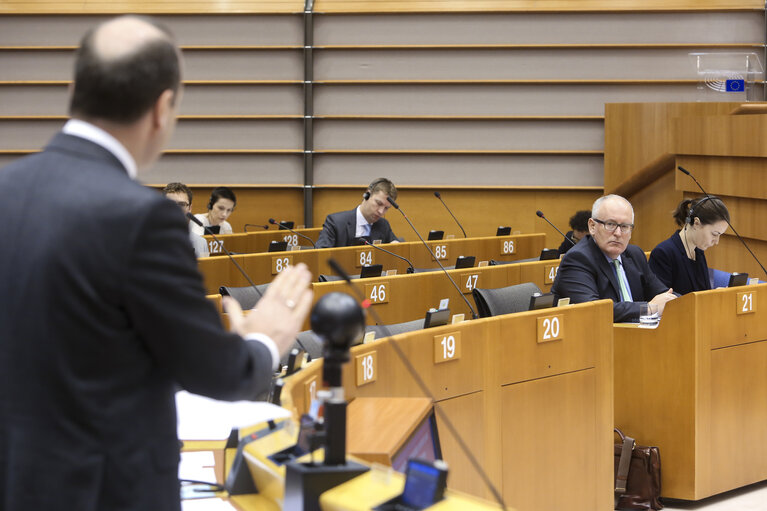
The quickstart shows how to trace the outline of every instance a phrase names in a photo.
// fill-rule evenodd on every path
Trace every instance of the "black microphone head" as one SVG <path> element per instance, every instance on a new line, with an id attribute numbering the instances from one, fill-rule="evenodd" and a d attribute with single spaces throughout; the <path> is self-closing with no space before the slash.
<path id="1" fill-rule="evenodd" d="M 204 227 L 201 221 L 194 216 L 191 212 L 187 212 L 186 215 L 188 219 L 196 224 L 201 227 Z"/>
<path id="2" fill-rule="evenodd" d="M 277 223 L 274 218 L 269 218 L 268 220 L 269 224 L 275 224 Z"/>
<path id="3" fill-rule="evenodd" d="M 387 196 L 387 200 L 395 209 L 399 209 L 399 207 L 398 205 L 391 197 Z"/>
<path id="4" fill-rule="evenodd" d="M 538 210 L 537 209 L 536 214 L 537 216 L 541 218 L 544 218 L 544 215 L 542 211 Z"/>
<path id="5" fill-rule="evenodd" d="M 335 355 L 336 360 L 340 357 L 348 361 L 348 350 L 352 343 L 363 335 L 365 324 L 365 316 L 362 308 L 352 296 L 346 293 L 334 292 L 323 296 L 317 301 L 310 314 L 310 324 L 313 332 L 323 340 L 325 357 L 331 354 Z"/>
<path id="6" fill-rule="evenodd" d="M 440 192 L 436 191 L 433 192 L 435 197 L 440 198 L 441 198 Z"/>
<path id="7" fill-rule="evenodd" d="M 678 170 L 679 170 L 685 174 L 689 176 L 690 174 L 691 173 L 681 166 L 677 166 Z"/>

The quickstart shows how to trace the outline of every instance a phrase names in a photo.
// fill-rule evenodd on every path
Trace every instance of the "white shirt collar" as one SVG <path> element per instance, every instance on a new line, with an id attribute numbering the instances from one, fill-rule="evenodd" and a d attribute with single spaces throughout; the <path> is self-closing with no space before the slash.
<path id="1" fill-rule="evenodd" d="M 360 206 L 356 207 L 356 221 L 355 236 L 357 237 L 366 236 L 365 230 L 363 226 L 368 225 L 367 221 L 362 214 Z"/>
<path id="2" fill-rule="evenodd" d="M 134 180 L 137 178 L 137 166 L 135 161 L 126 148 L 114 137 L 102 129 L 90 123 L 77 119 L 69 119 L 62 129 L 63 133 L 88 140 L 104 148 L 116 157 L 125 168 L 130 178 Z"/>

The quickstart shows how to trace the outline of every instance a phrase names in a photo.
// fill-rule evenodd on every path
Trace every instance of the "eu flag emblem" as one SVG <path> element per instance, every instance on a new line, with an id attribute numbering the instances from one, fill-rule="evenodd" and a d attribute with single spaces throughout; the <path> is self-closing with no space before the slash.
<path id="1" fill-rule="evenodd" d="M 728 79 L 725 84 L 726 86 L 726 92 L 743 92 L 745 88 L 745 79 Z"/>

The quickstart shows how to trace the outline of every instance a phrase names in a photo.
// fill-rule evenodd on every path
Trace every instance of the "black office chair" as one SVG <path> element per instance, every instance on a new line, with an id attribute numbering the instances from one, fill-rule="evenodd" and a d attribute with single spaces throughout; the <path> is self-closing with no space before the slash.
<path id="1" fill-rule="evenodd" d="M 297 339 L 280 361 L 280 365 L 282 366 L 286 365 L 288 360 L 290 351 L 294 348 L 299 348 L 305 350 L 311 360 L 322 358 L 323 354 L 323 345 L 320 339 L 315 335 L 313 331 L 309 330 L 300 332 L 297 335 Z"/>
<path id="2" fill-rule="evenodd" d="M 221 286 L 219 289 L 219 293 L 223 296 L 230 296 L 236 300 L 244 310 L 251 309 L 254 307 L 269 286 L 268 282 L 267 284 L 257 285 L 256 287 L 260 293 L 260 295 L 252 286 L 238 287 Z"/>
<path id="3" fill-rule="evenodd" d="M 377 339 L 385 337 L 388 335 L 396 335 L 402 333 L 424 329 L 424 319 L 422 318 L 416 320 L 384 326 L 378 325 L 371 325 L 366 327 L 365 332 L 375 332 Z"/>
<path id="4" fill-rule="evenodd" d="M 518 312 L 527 311 L 529 308 L 531 295 L 541 292 L 537 285 L 533 283 L 523 283 L 521 284 L 495 289 L 481 289 L 475 288 L 472 292 L 477 308 L 479 316 L 483 318 Z"/>

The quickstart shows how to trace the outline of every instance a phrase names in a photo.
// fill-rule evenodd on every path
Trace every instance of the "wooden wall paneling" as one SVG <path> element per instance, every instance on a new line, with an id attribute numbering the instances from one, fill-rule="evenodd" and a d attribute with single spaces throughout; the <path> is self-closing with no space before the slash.
<path id="1" fill-rule="evenodd" d="M 672 148 L 674 153 L 698 155 L 752 157 L 767 157 L 767 149 L 760 138 L 753 135 L 757 133 L 764 133 L 767 126 L 767 115 L 728 115 L 730 111 L 717 114 L 711 113 L 701 118 L 680 117 L 672 121 L 672 126 L 675 134 Z"/>
<path id="2" fill-rule="evenodd" d="M 683 197 L 683 193 L 674 187 L 675 174 L 670 170 L 664 176 L 632 196 L 628 197 L 634 209 L 635 217 L 634 223 L 636 227 L 631 236 L 631 243 L 639 246 L 645 251 L 650 251 L 658 244 L 672 235 L 678 227 L 672 217 L 672 213 Z"/>
<path id="3" fill-rule="evenodd" d="M 605 104 L 605 152 L 604 181 L 605 189 L 608 193 L 626 179 L 664 153 L 674 153 L 674 128 L 673 119 L 680 116 L 724 115 L 730 112 L 738 103 L 629 103 L 625 104 Z"/>
<path id="4" fill-rule="evenodd" d="M 736 237 L 729 234 L 721 237 L 718 246 L 712 248 L 706 251 L 706 257 L 709 268 L 713 268 L 729 272 L 746 272 L 752 277 L 757 277 L 763 280 L 767 280 L 767 277 L 760 267 L 748 251 Z M 762 263 L 764 265 L 767 260 L 767 241 L 754 239 L 745 239 L 746 242 L 751 250 Z"/>
<path id="5" fill-rule="evenodd" d="M 767 184 L 763 178 L 767 169 L 767 161 L 763 158 L 718 157 L 681 155 L 677 157 L 677 164 L 681 165 L 692 173 L 704 188 L 711 193 L 725 196 L 748 197 L 767 199 Z M 678 171 L 675 180 L 676 188 L 690 194 L 703 194 L 691 178 Z"/>

